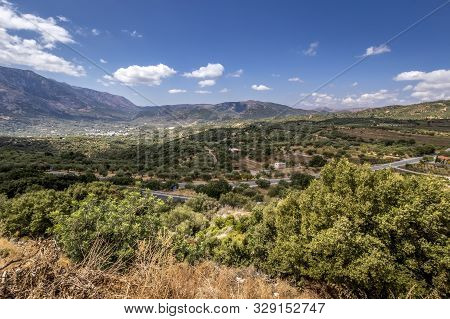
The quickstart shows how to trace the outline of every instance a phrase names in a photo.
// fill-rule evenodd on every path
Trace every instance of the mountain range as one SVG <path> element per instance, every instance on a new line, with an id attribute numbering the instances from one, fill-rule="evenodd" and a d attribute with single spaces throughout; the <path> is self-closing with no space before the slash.
<path id="1" fill-rule="evenodd" d="M 235 102 L 229 102 L 217 104 L 191 104 L 169 105 L 150 107 L 141 107 L 137 106 L 127 99 L 117 95 L 74 86 L 46 78 L 31 71 L 5 67 L 0 67 L 0 119 L 21 120 L 46 117 L 54 119 L 91 120 L 131 120 L 137 118 L 149 118 L 159 121 L 204 121 L 238 119 L 256 119 L 272 117 L 278 115 L 301 115 L 315 113 L 315 111 L 307 111 L 299 109 L 294 109 L 284 105 L 266 102 L 253 101 Z"/>
<path id="2" fill-rule="evenodd" d="M 0 121 L 14 121 L 25 122 L 36 119 L 69 120 L 89 120 L 116 121 L 149 120 L 156 123 L 181 122 L 199 122 L 237 120 L 247 120 L 286 116 L 317 115 L 332 114 L 339 117 L 373 117 L 418 119 L 437 118 L 449 119 L 450 115 L 449 101 L 428 102 L 412 105 L 389 106 L 381 108 L 368 109 L 352 112 L 334 111 L 330 109 L 307 110 L 292 108 L 288 106 L 269 102 L 262 102 L 253 100 L 215 104 L 185 104 L 141 107 L 134 104 L 124 97 L 94 90 L 70 85 L 41 76 L 32 71 L 0 66 Z"/>
<path id="3" fill-rule="evenodd" d="M 249 120 L 250 119 L 260 119 L 281 116 L 304 115 L 318 113 L 315 111 L 309 111 L 300 109 L 296 109 L 283 105 L 274 103 L 249 100 L 238 102 L 226 102 L 218 104 L 191 104 L 167 105 L 152 107 L 147 107 L 137 114 L 136 118 L 149 118 L 161 120 L 194 121 L 221 121 L 237 119 Z"/>

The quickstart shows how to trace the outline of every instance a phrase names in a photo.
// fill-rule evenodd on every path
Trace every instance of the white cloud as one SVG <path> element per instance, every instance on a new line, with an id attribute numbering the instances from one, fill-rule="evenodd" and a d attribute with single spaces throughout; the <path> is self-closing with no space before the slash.
<path id="1" fill-rule="evenodd" d="M 303 50 L 303 54 L 307 56 L 315 56 L 317 54 L 317 50 L 319 45 L 319 42 L 318 41 L 310 43 L 309 47 L 305 50 Z"/>
<path id="2" fill-rule="evenodd" d="M 372 46 L 366 49 L 366 50 L 365 54 L 362 55 L 363 57 L 375 55 L 391 52 L 391 50 L 387 45 L 383 44 L 382 45 L 376 46 Z"/>
<path id="3" fill-rule="evenodd" d="M 222 93 L 227 93 L 230 91 L 226 88 L 221 89 L 219 92 Z"/>
<path id="4" fill-rule="evenodd" d="M 413 89 L 415 87 L 412 85 L 408 85 L 404 87 L 403 90 L 404 91 L 409 91 Z"/>
<path id="5" fill-rule="evenodd" d="M 195 91 L 195 93 L 200 94 L 211 94 L 212 92 L 211 91 L 203 90 L 199 90 Z"/>
<path id="6" fill-rule="evenodd" d="M 353 82 L 352 85 L 352 87 L 355 87 L 359 85 L 359 83 L 357 82 Z"/>
<path id="7" fill-rule="evenodd" d="M 240 78 L 244 71 L 243 69 L 240 69 L 236 71 L 229 74 L 228 76 L 231 77 Z"/>
<path id="8" fill-rule="evenodd" d="M 70 20 L 64 16 L 57 16 L 57 19 L 62 22 L 69 22 Z"/>
<path id="9" fill-rule="evenodd" d="M 398 102 L 397 97 L 396 99 L 397 94 L 384 89 L 378 91 L 370 93 L 365 93 L 358 96 L 349 96 L 345 98 L 341 101 L 343 105 L 348 106 L 378 106 L 382 104 L 390 103 L 394 103 Z"/>
<path id="10" fill-rule="evenodd" d="M 208 80 L 203 80 L 198 82 L 199 86 L 203 88 L 203 87 L 214 86 L 216 83 L 217 82 L 213 79 L 206 79 Z"/>
<path id="11" fill-rule="evenodd" d="M 107 61 L 102 58 L 101 57 L 99 61 L 104 64 L 109 63 Z"/>
<path id="12" fill-rule="evenodd" d="M 91 33 L 95 36 L 101 35 L 100 34 L 101 32 L 97 29 L 95 28 L 94 27 L 91 31 Z"/>
<path id="13" fill-rule="evenodd" d="M 303 79 L 302 81 L 299 77 L 291 77 L 293 78 L 289 78 L 288 81 L 291 82 L 298 82 L 303 83 Z"/>
<path id="14" fill-rule="evenodd" d="M 74 41 L 68 31 L 62 27 L 57 25 L 55 19 L 51 17 L 46 19 L 30 14 L 22 14 L 16 11 L 16 9 L 9 3 L 5 1 L 0 2 L 0 28 L 11 30 L 26 30 L 35 32 L 39 34 L 41 38 L 40 40 L 47 48 L 51 48 L 56 42 L 69 43 L 73 43 Z"/>
<path id="15" fill-rule="evenodd" d="M 68 61 L 49 52 L 58 43 L 73 43 L 74 41 L 68 31 L 56 23 L 56 19 L 51 17 L 46 19 L 30 14 L 23 14 L 17 11 L 15 7 L 7 1 L 0 1 L 0 62 L 9 65 L 21 65 L 30 67 L 36 70 L 68 74 L 74 76 L 80 76 L 85 75 L 85 71 L 83 67 Z M 18 31 L 30 31 L 35 33 L 36 37 L 30 36 L 24 38 L 20 36 L 10 34 L 9 30 Z"/>
<path id="16" fill-rule="evenodd" d="M 337 99 L 332 95 L 331 95 L 324 93 L 315 93 L 317 92 L 313 93 L 312 92 L 311 96 L 315 104 L 319 106 L 326 105 L 330 105 L 331 103 L 335 103 Z"/>
<path id="17" fill-rule="evenodd" d="M 264 91 L 271 90 L 271 88 L 265 85 L 259 84 L 261 85 L 257 85 L 255 84 L 251 86 L 252 89 L 258 91 Z"/>
<path id="18" fill-rule="evenodd" d="M 173 94 L 186 93 L 187 91 L 188 90 L 180 89 L 172 89 L 168 90 L 168 93 Z"/>
<path id="19" fill-rule="evenodd" d="M 208 63 L 208 65 L 200 68 L 189 73 L 184 73 L 183 76 L 191 78 L 214 78 L 219 77 L 223 75 L 224 69 L 223 65 L 218 63 L 214 64 Z"/>
<path id="20" fill-rule="evenodd" d="M 129 34 L 133 37 L 142 38 L 143 36 L 143 35 L 139 33 L 135 30 L 134 30 Z"/>
<path id="21" fill-rule="evenodd" d="M 282 75 L 273 73 L 272 76 L 273 77 L 279 77 Z"/>
<path id="22" fill-rule="evenodd" d="M 163 78 L 167 78 L 177 73 L 176 71 L 168 66 L 163 64 L 159 64 L 157 65 L 142 66 L 134 65 L 130 66 L 126 68 L 120 68 L 113 73 L 113 79 L 114 79 L 128 85 L 141 84 L 152 86 L 156 86 L 161 84 Z M 112 78 L 109 76 L 104 76 L 105 79 L 111 80 Z"/>
<path id="23" fill-rule="evenodd" d="M 102 79 L 97 79 L 96 83 L 97 82 L 101 84 L 106 87 L 108 87 L 112 85 L 116 84 L 116 82 L 110 80 Z"/>
<path id="24" fill-rule="evenodd" d="M 131 31 L 127 29 L 122 29 L 121 31 L 126 34 L 134 38 L 141 38 L 144 36 L 138 32 L 136 31 L 138 30 L 133 30 Z"/>
<path id="25" fill-rule="evenodd" d="M 411 97 L 417 98 L 424 101 L 429 100 L 450 99 L 450 70 L 441 69 L 429 72 L 415 71 L 403 72 L 394 77 L 394 81 L 419 81 L 415 86 L 409 85 L 403 89 L 412 90 Z"/>

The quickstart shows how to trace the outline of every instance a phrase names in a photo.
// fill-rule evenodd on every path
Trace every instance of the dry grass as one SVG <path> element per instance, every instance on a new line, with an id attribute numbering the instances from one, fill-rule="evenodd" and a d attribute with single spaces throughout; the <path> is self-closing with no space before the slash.
<path id="1" fill-rule="evenodd" d="M 106 253 L 96 248 L 102 245 L 95 245 L 83 264 L 73 264 L 63 257 L 53 241 L 32 242 L 28 241 L 20 246 L 21 253 L 16 253 L 14 259 L 20 255 L 20 260 L 7 265 L 13 259 L 4 258 L 0 260 L 0 298 L 163 298 L 280 298 L 316 298 L 323 297 L 313 290 L 300 291 L 285 281 L 270 279 L 251 268 L 232 268 L 218 265 L 211 262 L 203 262 L 197 265 L 177 262 L 169 251 L 162 246 L 157 247 L 143 243 L 139 249 L 136 259 L 125 272 L 121 264 L 117 263 L 105 270 L 98 269 Z"/>

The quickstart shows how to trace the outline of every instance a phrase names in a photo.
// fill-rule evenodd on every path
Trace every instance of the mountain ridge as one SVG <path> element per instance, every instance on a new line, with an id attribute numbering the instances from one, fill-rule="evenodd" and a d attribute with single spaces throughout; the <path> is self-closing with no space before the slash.
<path id="1" fill-rule="evenodd" d="M 316 114 L 316 111 L 309 111 L 301 109 L 295 109 L 285 105 L 270 102 L 266 102 L 251 100 L 246 101 L 230 102 L 226 102 L 215 104 L 185 104 L 167 105 L 148 107 L 143 108 L 140 113 L 137 114 L 136 118 L 157 118 L 161 120 L 169 120 L 174 117 L 179 120 L 206 121 L 228 120 L 239 119 L 243 120 L 268 118 L 275 117 L 279 115 L 289 116 L 294 115 L 301 115 Z"/>
<path id="2" fill-rule="evenodd" d="M 371 117 L 405 119 L 417 119 L 450 118 L 450 101 L 425 102 L 411 105 L 395 105 L 359 110 L 335 110 L 331 108 L 321 108 L 313 110 L 296 109 L 282 104 L 252 100 L 211 104 L 182 104 L 140 107 L 136 105 L 124 97 L 105 92 L 70 85 L 66 83 L 47 78 L 32 71 L 0 66 L 0 121 L 20 121 L 25 122 L 35 119 L 78 120 L 129 121 L 151 120 L 153 122 L 165 123 L 182 122 L 190 123 L 214 121 L 267 119 L 282 116 L 311 116 L 320 117 L 324 115 L 342 117 Z"/>
<path id="3" fill-rule="evenodd" d="M 70 85 L 69 84 L 44 77 L 32 71 L 4 67 L 0 67 L 0 115 L 4 117 L 21 118 L 51 117 L 65 119 L 101 119 L 108 120 L 129 119 L 139 112 L 140 108 L 135 105 L 124 97 L 94 90 Z"/>

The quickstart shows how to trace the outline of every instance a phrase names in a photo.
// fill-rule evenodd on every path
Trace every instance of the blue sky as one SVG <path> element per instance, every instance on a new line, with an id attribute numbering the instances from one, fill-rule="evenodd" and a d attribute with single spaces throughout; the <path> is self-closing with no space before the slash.
<path id="1" fill-rule="evenodd" d="M 230 1 L 182 0 L 132 1 L 52 1 L 19 0 L 7 2 L 0 0 L 0 65 L 32 69 L 45 76 L 71 84 L 122 95 L 139 105 L 161 104 L 194 103 L 210 103 L 254 99 L 291 105 L 300 100 L 296 107 L 307 108 L 321 107 L 344 108 L 366 107 L 450 98 L 450 3 L 387 45 L 383 43 L 447 1 L 443 0 L 411 1 Z M 367 59 L 312 95 L 316 88 L 363 56 L 368 55 Z M 110 77 L 88 61 L 84 57 L 88 58 L 107 71 Z M 84 56 L 80 56 L 67 47 L 72 48 Z M 148 100 L 136 94 L 133 90 L 145 96 Z"/>

